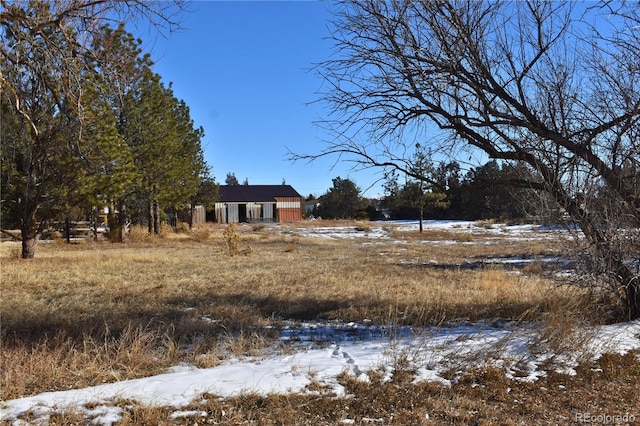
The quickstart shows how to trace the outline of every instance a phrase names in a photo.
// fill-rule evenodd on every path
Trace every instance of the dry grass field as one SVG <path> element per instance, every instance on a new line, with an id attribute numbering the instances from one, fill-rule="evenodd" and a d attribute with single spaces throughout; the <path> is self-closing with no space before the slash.
<path id="1" fill-rule="evenodd" d="M 544 319 L 561 328 L 588 318 L 593 310 L 576 290 L 562 286 L 550 266 L 535 261 L 515 271 L 484 261 L 497 258 L 558 256 L 566 251 L 565 242 L 546 238 L 522 239 L 467 232 L 429 231 L 422 234 L 388 229 L 393 239 L 314 238 L 299 232 L 299 226 L 312 226 L 307 223 L 295 226 L 238 226 L 232 234 L 223 227 L 211 226 L 191 234 L 166 232 L 164 238 L 153 238 L 138 232 L 125 244 L 98 242 L 39 244 L 35 260 L 20 260 L 12 243 L 0 244 L 2 316 L 0 398 L 7 400 L 44 392 L 82 387 L 157 374 L 182 361 L 208 368 L 233 355 L 253 354 L 275 343 L 284 319 L 362 321 L 420 326 L 495 319 L 530 321 Z M 341 399 L 304 395 L 261 397 L 253 394 L 226 400 L 211 398 L 194 408 L 209 413 L 199 424 L 334 424 L 347 414 L 366 423 L 364 413 L 374 413 L 388 424 L 533 424 L 569 424 L 577 407 L 605 412 L 637 411 L 640 401 L 640 366 L 635 355 L 603 357 L 597 365 L 582 365 L 577 376 L 549 375 L 536 384 L 509 381 L 499 370 L 476 371 L 452 387 L 412 382 L 411 372 L 397 373 L 391 382 L 373 379 L 366 383 L 344 378 L 344 385 L 354 397 Z M 184 424 L 186 419 L 172 419 L 163 407 L 128 407 L 121 424 Z M 81 415 L 60 412 L 51 418 L 50 424 L 83 424 Z M 359 232 L 370 232 L 369 224 L 313 223 L 313 226 L 360 226 Z"/>

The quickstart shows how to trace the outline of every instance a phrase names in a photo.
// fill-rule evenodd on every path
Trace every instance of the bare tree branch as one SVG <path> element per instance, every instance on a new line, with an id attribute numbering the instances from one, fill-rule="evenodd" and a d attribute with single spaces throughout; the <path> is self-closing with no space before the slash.
<path id="1" fill-rule="evenodd" d="M 512 180 L 513 185 L 528 184 L 547 193 L 579 224 L 596 256 L 622 292 L 631 316 L 640 318 L 640 252 L 621 248 L 622 240 L 609 230 L 622 225 L 640 227 L 640 195 L 638 177 L 640 102 L 640 14 L 633 2 L 603 2 L 591 5 L 550 2 L 496 2 L 344 0 L 338 4 L 331 38 L 335 44 L 336 56 L 318 65 L 317 72 L 325 79 L 327 90 L 319 96 L 329 107 L 330 115 L 319 124 L 330 131 L 333 138 L 319 154 L 289 154 L 292 160 L 311 160 L 329 155 L 353 162 L 360 168 L 375 167 L 398 170 L 411 175 L 411 157 L 416 141 L 427 141 L 427 146 L 442 153 L 462 144 L 480 150 L 492 158 L 528 165 L 535 174 L 534 179 Z M 586 192 L 595 200 L 607 193 L 618 205 L 605 215 L 597 202 L 585 202 Z M 593 25 L 604 16 L 607 24 Z M 367 144 L 356 144 L 354 140 L 366 140 Z"/>

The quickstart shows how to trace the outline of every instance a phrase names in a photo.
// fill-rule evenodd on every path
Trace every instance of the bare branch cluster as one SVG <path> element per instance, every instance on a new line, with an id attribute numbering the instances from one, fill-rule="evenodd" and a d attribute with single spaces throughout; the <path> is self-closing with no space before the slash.
<path id="1" fill-rule="evenodd" d="M 337 8 L 331 38 L 335 45 L 335 55 L 316 68 L 327 84 L 320 98 L 329 105 L 330 116 L 321 124 L 336 135 L 319 154 L 292 154 L 292 158 L 309 160 L 328 155 L 344 156 L 360 167 L 388 167 L 408 172 L 412 145 L 437 129 L 440 139 L 430 138 L 429 147 L 446 153 L 461 145 L 484 153 L 491 158 L 525 164 L 529 172 L 525 178 L 533 188 L 543 188 L 581 228 L 597 259 L 606 260 L 604 266 L 636 318 L 640 313 L 638 289 L 640 254 L 617 247 L 615 226 L 640 227 L 640 194 L 637 177 L 640 172 L 640 12 L 634 2 L 570 3 L 547 2 L 375 1 L 342 1 Z M 600 195 L 607 193 L 616 209 L 602 215 Z"/>
<path id="2" fill-rule="evenodd" d="M 65 98 L 75 101 L 77 111 L 81 111 L 82 83 L 82 74 L 85 67 L 94 60 L 94 41 L 101 27 L 107 24 L 117 26 L 123 22 L 133 23 L 143 21 L 160 31 L 176 31 L 179 27 L 179 13 L 186 6 L 181 2 L 161 2 L 96 0 L 92 1 L 70 0 L 59 0 L 43 2 L 0 0 L 0 23 L 1 32 L 0 55 L 5 71 L 0 71 L 0 84 L 3 90 L 9 91 L 18 110 L 30 124 L 36 135 L 40 131 L 29 111 L 29 107 L 24 105 L 24 90 L 38 91 L 44 96 L 52 96 L 56 99 L 59 107 Z"/>

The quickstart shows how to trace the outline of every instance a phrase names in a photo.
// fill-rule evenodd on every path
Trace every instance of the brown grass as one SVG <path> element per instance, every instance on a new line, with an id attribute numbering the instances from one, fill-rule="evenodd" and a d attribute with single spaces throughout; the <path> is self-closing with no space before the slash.
<path id="1" fill-rule="evenodd" d="M 627 416 L 630 422 L 609 422 L 609 424 L 638 424 L 640 400 L 639 386 L 640 368 L 636 354 L 606 355 L 596 362 L 580 364 L 578 375 L 551 374 L 535 383 L 519 382 L 508 379 L 500 369 L 486 368 L 468 372 L 458 383 L 450 387 L 428 382 L 412 383 L 413 376 L 410 371 L 403 371 L 387 381 L 382 380 L 382 375 L 371 372 L 369 382 L 358 380 L 347 374 L 342 375 L 341 382 L 349 396 L 339 397 L 332 395 L 281 395 L 263 396 L 251 393 L 224 400 L 208 394 L 183 410 L 193 411 L 191 415 L 175 419 L 171 417 L 172 411 L 162 407 L 156 408 L 142 407 L 123 402 L 124 415 L 120 425 L 148 424 L 167 425 L 199 424 L 252 425 L 328 425 L 345 424 L 368 425 L 373 424 L 396 425 L 485 425 L 532 425 L 584 424 L 580 416 L 596 419 L 600 416 Z M 70 413 L 59 415 L 63 421 L 57 424 L 81 423 L 82 418 Z M 590 421 L 599 425 L 603 422 Z"/>
<path id="2" fill-rule="evenodd" d="M 3 348 L 0 358 L 3 369 L 3 399 L 13 398 L 38 393 L 45 389 L 52 391 L 69 389 L 71 385 L 75 387 L 84 387 L 131 378 L 144 377 L 155 373 L 176 363 L 178 351 L 169 335 L 160 331 L 127 328 L 117 335 L 111 335 L 109 330 L 103 330 L 100 338 L 88 335 L 78 342 L 61 332 L 51 337 L 44 337 L 34 344 L 9 338 L 3 339 Z"/>
<path id="3" fill-rule="evenodd" d="M 88 242 L 77 246 L 57 243 L 39 245 L 36 259 L 26 261 L 15 257 L 13 247 L 1 245 L 2 337 L 0 390 L 4 399 L 155 374 L 182 360 L 203 367 L 214 366 L 230 354 L 254 354 L 272 344 L 282 319 L 333 319 L 416 325 L 433 325 L 451 321 L 492 319 L 545 320 L 550 324 L 542 347 L 567 345 L 562 336 L 572 336 L 571 345 L 585 338 L 564 327 L 581 320 L 580 313 L 585 307 L 580 295 L 567 291 L 541 273 L 523 275 L 495 267 L 485 268 L 478 259 L 500 256 L 549 254 L 563 250 L 560 244 L 552 241 L 518 241 L 470 234 L 462 229 L 459 240 L 446 233 L 418 236 L 414 233 L 394 232 L 400 243 L 364 239 L 338 240 L 299 237 L 295 225 L 261 226 L 239 225 L 231 229 L 225 226 L 207 226 L 198 237 L 189 232 L 172 233 L 158 239 L 142 232 L 126 244 Z M 333 424 L 343 418 L 383 418 L 386 424 L 478 424 L 479 419 L 499 419 L 485 424 L 523 424 L 526 415 L 535 414 L 533 399 L 519 394 L 526 385 L 512 385 L 525 407 L 500 416 L 508 401 L 505 396 L 478 404 L 491 390 L 461 385 L 471 396 L 431 384 L 411 385 L 409 371 L 395 383 L 343 383 L 355 391 L 354 399 L 340 400 L 291 395 L 266 398 L 250 395 L 224 402 L 211 397 L 202 409 L 209 413 L 208 419 L 233 424 L 245 422 L 264 424 Z M 130 408 L 121 424 L 151 423 L 181 424 L 169 419 L 166 409 Z M 484 381 L 504 381 L 496 372 L 478 372 Z M 593 381 L 609 386 L 608 377 L 592 376 Z M 432 244 L 433 241 L 456 240 L 458 244 Z M 250 256 L 229 256 L 250 248 Z M 637 373 L 633 370 L 624 376 L 627 384 Z M 365 226 L 360 223 L 346 222 L 342 226 Z M 470 259 L 479 266 L 466 267 Z M 571 322 L 558 320 L 560 313 Z M 620 395 L 627 393 L 620 383 Z"/>

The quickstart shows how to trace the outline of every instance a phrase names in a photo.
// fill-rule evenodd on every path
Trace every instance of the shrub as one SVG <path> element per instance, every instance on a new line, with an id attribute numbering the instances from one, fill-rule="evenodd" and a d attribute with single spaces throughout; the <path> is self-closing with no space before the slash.
<path id="1" fill-rule="evenodd" d="M 162 222 L 160 225 L 160 236 L 165 236 L 172 233 L 177 232 L 174 227 L 173 227 L 169 224 L 165 222 Z"/>
<path id="2" fill-rule="evenodd" d="M 495 219 L 487 219 L 483 220 L 480 220 L 476 221 L 476 225 L 480 227 L 482 227 L 486 229 L 493 229 L 496 222 Z"/>
<path id="3" fill-rule="evenodd" d="M 473 234 L 469 232 L 465 232 L 467 233 L 457 233 L 454 238 L 455 241 L 460 242 L 472 242 L 474 239 Z"/>
<path id="4" fill-rule="evenodd" d="M 128 237 L 131 242 L 146 242 L 150 241 L 153 237 L 148 233 L 148 228 L 139 225 L 131 226 Z"/>
<path id="5" fill-rule="evenodd" d="M 531 275 L 542 275 L 545 271 L 545 267 L 543 262 L 539 260 L 536 260 L 530 263 L 529 263 L 523 267 L 522 271 L 524 274 Z"/>
<path id="6" fill-rule="evenodd" d="M 48 233 L 45 235 L 44 233 L 43 236 L 44 238 L 50 240 L 58 240 L 63 238 L 64 236 L 61 232 L 57 231 L 53 231 Z"/>
<path id="7" fill-rule="evenodd" d="M 186 222 L 179 222 L 174 229 L 176 233 L 189 233 L 190 231 L 189 224 Z"/>
<path id="8" fill-rule="evenodd" d="M 371 231 L 371 226 L 367 224 L 359 224 L 355 226 L 355 230 L 358 232 L 364 232 L 366 233 Z"/>
<path id="9" fill-rule="evenodd" d="M 237 230 L 237 227 L 235 223 L 230 223 L 225 230 L 223 234 L 224 239 L 228 249 L 231 256 L 233 256 L 239 253 L 239 249 L 241 238 Z"/>
<path id="10" fill-rule="evenodd" d="M 207 241 L 211 234 L 211 230 L 207 227 L 203 225 L 199 225 L 199 226 L 194 227 L 190 232 L 191 237 L 196 241 L 201 242 Z"/>

